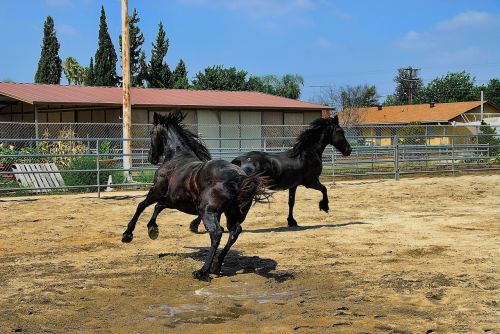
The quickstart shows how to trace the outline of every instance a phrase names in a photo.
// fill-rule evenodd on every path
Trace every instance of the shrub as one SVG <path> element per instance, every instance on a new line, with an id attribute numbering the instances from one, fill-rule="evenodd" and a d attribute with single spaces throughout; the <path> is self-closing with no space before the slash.
<path id="1" fill-rule="evenodd" d="M 37 149 L 40 154 L 51 154 L 55 155 L 76 154 L 81 154 L 86 152 L 87 148 L 85 144 L 80 141 L 40 141 L 38 145 Z M 51 157 L 44 159 L 55 163 L 59 166 L 67 166 L 74 160 L 73 157 Z M 70 139 L 75 138 L 75 132 L 72 130 L 64 130 L 66 129 L 60 131 L 57 138 L 62 139 Z M 46 129 L 42 136 L 43 138 L 47 139 L 50 135 L 47 129 Z M 39 158 L 38 162 L 48 162 L 46 161 L 41 161 Z"/>
<path id="2" fill-rule="evenodd" d="M 68 186 L 84 186 L 88 185 L 90 187 L 74 188 L 78 191 L 97 191 L 96 182 L 97 184 L 97 168 L 96 157 L 92 156 L 83 156 L 72 159 L 68 165 L 63 166 L 63 170 L 69 171 L 61 173 L 65 183 Z M 100 185 L 106 185 L 110 174 L 112 175 L 113 183 L 123 183 L 123 173 L 120 171 L 110 171 L 107 169 L 113 169 L 120 168 L 119 164 L 115 163 L 106 165 L 106 169 L 102 169 L 103 166 L 100 165 L 99 182 Z"/>
<path id="3" fill-rule="evenodd" d="M 135 180 L 142 183 L 153 183 L 154 177 L 156 171 L 154 170 L 142 170 L 139 174 L 134 177 Z"/>

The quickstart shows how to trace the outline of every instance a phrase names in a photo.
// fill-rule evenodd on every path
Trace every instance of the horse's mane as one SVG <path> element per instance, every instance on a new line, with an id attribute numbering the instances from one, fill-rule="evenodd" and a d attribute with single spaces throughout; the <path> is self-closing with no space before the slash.
<path id="1" fill-rule="evenodd" d="M 308 127 L 298 136 L 297 140 L 289 154 L 290 157 L 297 157 L 301 152 L 309 150 L 315 148 L 320 141 L 322 135 L 326 128 L 332 124 L 330 120 L 331 119 L 319 118 L 310 123 Z"/>
<path id="2" fill-rule="evenodd" d="M 186 128 L 182 122 L 186 116 L 186 115 L 179 111 L 175 111 L 170 113 L 165 116 L 159 115 L 158 123 L 164 126 L 170 127 L 174 127 L 179 135 L 179 138 L 183 144 L 187 145 L 199 159 L 203 161 L 207 161 L 212 159 L 211 155 L 208 149 L 202 140 L 195 134 Z"/>

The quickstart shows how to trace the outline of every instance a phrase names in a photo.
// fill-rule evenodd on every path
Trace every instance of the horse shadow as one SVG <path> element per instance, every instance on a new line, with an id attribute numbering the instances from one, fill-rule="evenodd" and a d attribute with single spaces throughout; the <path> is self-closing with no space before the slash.
<path id="1" fill-rule="evenodd" d="M 300 226 L 290 227 L 286 226 L 271 228 L 249 229 L 244 229 L 241 233 L 259 233 L 280 232 L 278 233 L 287 232 L 294 232 L 299 231 L 312 230 L 322 228 L 338 228 L 353 225 L 366 225 L 371 223 L 364 222 L 358 221 L 343 223 L 335 224 L 324 224 L 314 225 Z"/>
<path id="2" fill-rule="evenodd" d="M 277 264 L 275 260 L 267 258 L 262 258 L 258 256 L 248 256 L 242 255 L 240 251 L 234 250 L 230 250 L 227 255 L 223 264 L 221 272 L 223 276 L 233 276 L 243 274 L 256 274 L 265 278 L 274 280 L 279 283 L 296 278 L 292 272 L 276 270 Z M 175 256 L 193 259 L 200 262 L 204 262 L 209 253 L 210 247 L 184 247 L 195 250 L 193 252 L 185 253 L 160 253 L 158 258 Z"/>

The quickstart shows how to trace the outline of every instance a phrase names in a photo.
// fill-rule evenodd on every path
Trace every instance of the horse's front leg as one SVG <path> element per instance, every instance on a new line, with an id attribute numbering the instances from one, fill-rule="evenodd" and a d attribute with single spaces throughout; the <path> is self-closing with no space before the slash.
<path id="1" fill-rule="evenodd" d="M 163 201 L 156 204 L 153 214 L 150 220 L 147 225 L 148 229 L 148 233 L 149 237 L 153 240 L 157 239 L 159 234 L 159 230 L 158 226 L 156 222 L 157 217 L 160 213 L 160 212 L 166 208 L 168 208 L 168 206 L 167 202 Z"/>
<path id="2" fill-rule="evenodd" d="M 299 225 L 297 223 L 293 216 L 293 209 L 295 201 L 295 196 L 297 188 L 297 186 L 296 186 L 289 189 L 289 200 L 288 198 L 289 213 L 287 218 L 288 226 L 291 227 L 295 227 Z"/>
<path id="3" fill-rule="evenodd" d="M 211 243 L 211 247 L 207 258 L 202 268 L 199 270 L 193 272 L 193 276 L 199 280 L 210 281 L 210 270 L 213 260 L 221 239 L 223 232 L 220 226 L 217 213 L 211 212 L 205 212 L 202 216 L 203 222 L 206 228 L 210 235 Z"/>
<path id="4" fill-rule="evenodd" d="M 133 232 L 135 228 L 137 220 L 145 209 L 149 206 L 157 202 L 158 201 L 158 197 L 153 189 L 151 189 L 148 194 L 145 200 L 142 201 L 138 206 L 134 215 L 128 225 L 127 228 L 123 234 L 122 238 L 122 242 L 126 242 L 127 243 L 132 241 L 133 237 Z"/>
<path id="5" fill-rule="evenodd" d="M 327 213 L 328 213 L 329 209 L 329 201 L 328 197 L 327 188 L 323 185 L 321 184 L 319 180 L 317 180 L 317 182 L 312 186 L 310 188 L 317 190 L 321 192 L 323 197 L 321 201 L 319 203 L 319 209 Z"/>

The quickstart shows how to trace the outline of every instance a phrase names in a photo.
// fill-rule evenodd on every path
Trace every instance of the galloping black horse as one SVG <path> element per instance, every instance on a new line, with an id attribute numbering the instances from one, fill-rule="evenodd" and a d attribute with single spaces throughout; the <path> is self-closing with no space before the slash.
<path id="1" fill-rule="evenodd" d="M 300 185 L 321 191 L 323 197 L 319 204 L 320 210 L 329 211 L 327 188 L 318 180 L 322 170 L 322 155 L 326 145 L 331 144 L 345 156 L 349 156 L 352 149 L 345 137 L 343 129 L 339 125 L 338 115 L 332 118 L 320 118 L 313 121 L 299 136 L 292 149 L 278 153 L 271 153 L 252 151 L 235 158 L 232 163 L 240 167 L 248 174 L 260 173 L 268 178 L 269 188 L 273 190 L 284 190 L 289 189 L 289 214 L 287 219 L 289 227 L 298 226 L 293 216 L 296 189 Z M 197 218 L 190 223 L 191 232 L 197 233 L 201 218 Z"/>
<path id="2" fill-rule="evenodd" d="M 148 233 L 151 239 L 156 239 L 159 232 L 155 217 L 165 208 L 172 208 L 201 217 L 211 239 L 211 248 L 205 263 L 201 269 L 193 272 L 193 276 L 201 280 L 210 280 L 210 272 L 219 274 L 225 257 L 241 231 L 240 224 L 244 221 L 253 201 L 258 200 L 261 195 L 265 195 L 265 180 L 261 176 L 253 175 L 248 176 L 240 167 L 223 160 L 211 160 L 208 150 L 198 137 L 184 128 L 181 122 L 185 116 L 178 111 L 165 116 L 154 113 L 154 125 L 151 135 L 151 148 L 149 154 L 149 161 L 153 164 L 158 164 L 164 156 L 163 164 L 156 172 L 153 185 L 147 195 L 146 199 L 139 204 L 135 213 L 122 237 L 122 242 L 130 242 L 133 238 L 133 232 L 137 221 L 144 209 L 152 204 L 157 203 L 152 217 L 148 225 Z M 226 215 L 229 234 L 227 243 L 218 256 L 217 260 L 214 259 L 223 232 L 219 222 L 222 212 Z"/>

